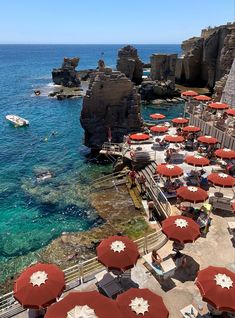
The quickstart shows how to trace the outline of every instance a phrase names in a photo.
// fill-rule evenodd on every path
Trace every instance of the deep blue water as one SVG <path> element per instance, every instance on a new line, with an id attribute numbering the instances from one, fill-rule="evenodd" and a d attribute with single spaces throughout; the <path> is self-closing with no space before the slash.
<path id="1" fill-rule="evenodd" d="M 79 120 L 82 100 L 68 100 L 60 101 L 46 97 L 51 88 L 51 70 L 61 65 L 64 56 L 80 56 L 80 61 L 78 69 L 93 68 L 97 66 L 97 61 L 102 55 L 107 65 L 115 68 L 118 49 L 123 45 L 0 45 L 0 87 L 1 93 L 0 108 L 1 112 L 0 121 L 0 271 L 2 279 L 7 275 L 16 271 L 34 260 L 37 256 L 37 251 L 64 231 L 80 231 L 88 229 L 100 222 L 86 197 L 89 192 L 89 182 L 95 177 L 111 168 L 88 163 L 85 157 L 88 150 L 83 144 L 83 132 Z M 180 45 L 136 45 L 140 56 L 144 62 L 148 62 L 151 54 L 156 52 L 167 53 L 180 53 Z M 25 128 L 15 128 L 5 121 L 5 116 L 12 113 L 27 118 L 30 122 L 30 126 Z M 36 183 L 36 174 L 47 170 L 52 171 L 53 177 L 50 182 Z M 35 97 L 32 91 L 36 88 L 42 89 L 45 94 L 39 97 Z M 143 112 L 145 117 L 154 110 L 144 107 Z M 172 116 L 172 110 L 162 109 L 167 115 Z M 174 113 L 180 112 L 180 107 L 174 109 Z"/>

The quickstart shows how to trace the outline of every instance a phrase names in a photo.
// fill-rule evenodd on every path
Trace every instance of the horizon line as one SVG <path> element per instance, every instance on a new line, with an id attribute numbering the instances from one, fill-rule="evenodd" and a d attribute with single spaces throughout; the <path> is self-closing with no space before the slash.
<path id="1" fill-rule="evenodd" d="M 0 45 L 181 45 L 181 43 L 1 43 L 0 41 Z"/>

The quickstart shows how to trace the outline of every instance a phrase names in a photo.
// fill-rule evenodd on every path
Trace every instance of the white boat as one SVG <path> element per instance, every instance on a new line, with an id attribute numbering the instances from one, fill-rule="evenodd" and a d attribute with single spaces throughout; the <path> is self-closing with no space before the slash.
<path id="1" fill-rule="evenodd" d="M 22 127 L 23 126 L 29 125 L 29 121 L 16 115 L 7 115 L 6 118 L 9 122 L 10 121 L 13 125 Z"/>

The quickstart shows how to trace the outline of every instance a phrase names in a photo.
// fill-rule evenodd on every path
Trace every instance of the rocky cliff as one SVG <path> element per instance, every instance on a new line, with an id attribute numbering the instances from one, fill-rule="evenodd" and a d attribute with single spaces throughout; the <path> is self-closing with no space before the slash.
<path id="1" fill-rule="evenodd" d="M 76 87 L 80 86 L 80 80 L 76 68 L 79 62 L 79 58 L 78 57 L 72 58 L 67 58 L 65 57 L 61 68 L 53 69 L 52 74 L 52 78 L 54 83 L 58 85 L 61 85 L 67 87 Z"/>
<path id="2" fill-rule="evenodd" d="M 216 81 L 220 80 L 223 76 L 229 72 L 235 55 L 235 23 L 213 28 L 202 30 L 201 36 L 192 38 L 183 42 L 182 47 L 183 52 L 182 57 L 178 58 L 176 65 L 176 79 L 177 83 L 195 86 L 206 86 L 210 89 L 213 90 Z"/>
<path id="3" fill-rule="evenodd" d="M 118 51 L 117 70 L 124 74 L 132 81 L 136 84 L 138 85 L 142 82 L 143 68 L 143 64 L 141 60 L 139 59 L 137 51 L 138 50 L 133 47 L 129 45 L 124 47 Z"/>
<path id="4" fill-rule="evenodd" d="M 112 137 L 112 142 L 123 142 L 123 136 L 131 132 L 139 131 L 142 126 L 142 121 L 140 113 L 140 97 L 131 81 L 122 73 L 118 71 L 112 71 L 112 69 L 104 67 L 99 63 L 99 71 L 93 73 L 89 86 L 83 101 L 83 105 L 80 118 L 81 124 L 85 131 L 85 145 L 90 148 L 95 149 L 101 149 L 103 143 L 108 141 L 108 136 L 110 130 Z"/>

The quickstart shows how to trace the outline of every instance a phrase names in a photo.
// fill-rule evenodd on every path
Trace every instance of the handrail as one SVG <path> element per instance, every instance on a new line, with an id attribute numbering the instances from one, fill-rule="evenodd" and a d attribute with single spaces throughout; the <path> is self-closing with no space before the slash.
<path id="1" fill-rule="evenodd" d="M 162 191 L 154 179 L 153 176 L 150 176 L 150 180 L 148 189 L 152 198 L 154 202 L 164 215 L 167 217 L 171 215 L 172 215 L 172 209 L 171 205 Z"/>
<path id="2" fill-rule="evenodd" d="M 66 290 L 73 288 L 78 285 L 84 283 L 90 279 L 93 279 L 95 274 L 104 269 L 104 266 L 98 262 L 97 256 L 92 258 L 81 263 L 76 264 L 64 270 L 65 276 L 66 286 Z M 138 247 L 140 255 L 147 253 L 154 248 L 160 249 L 167 241 L 167 237 L 160 230 L 140 238 L 135 241 Z M 25 310 L 14 298 L 13 293 L 14 292 L 10 292 L 0 297 L 0 318 L 7 318 L 12 317 L 17 314 Z"/>
<path id="3" fill-rule="evenodd" d="M 124 173 L 120 173 L 120 171 L 114 173 L 112 173 L 105 176 L 99 178 L 93 181 L 93 182 L 92 186 L 94 187 L 98 185 L 111 180 L 119 176 L 121 177 L 122 176 L 126 176 L 128 172 Z"/>

